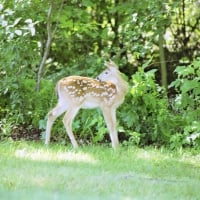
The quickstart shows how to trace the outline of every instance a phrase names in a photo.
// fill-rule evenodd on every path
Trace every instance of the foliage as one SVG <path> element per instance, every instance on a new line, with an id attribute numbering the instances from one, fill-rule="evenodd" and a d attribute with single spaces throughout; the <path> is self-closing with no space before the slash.
<path id="1" fill-rule="evenodd" d="M 145 72 L 145 66 L 139 68 L 137 72 L 132 76 L 132 85 L 130 90 L 130 94 L 128 95 L 127 100 L 124 106 L 121 110 L 120 118 L 124 119 L 123 120 L 123 124 L 125 127 L 125 132 L 127 132 L 131 140 L 135 139 L 136 144 L 145 145 L 155 143 L 158 145 L 169 143 L 170 138 L 173 133 L 176 129 L 175 127 L 177 122 L 176 117 L 172 115 L 168 108 L 168 101 L 163 88 L 158 85 L 155 81 L 155 69 L 149 70 Z"/>
<path id="2" fill-rule="evenodd" d="M 35 34 L 35 23 L 27 16 L 20 17 L 17 9 L 15 10 L 13 4 L 13 9 L 9 7 L 6 7 L 8 2 L 4 4 L 0 4 L 0 22 L 1 28 L 0 35 L 1 39 L 0 46 L 0 81 L 1 85 L 0 92 L 1 99 L 0 100 L 0 116 L 2 119 L 5 118 L 0 124 L 9 123 L 13 127 L 14 127 L 21 123 L 25 123 L 29 124 L 29 119 L 26 123 L 24 118 L 27 113 L 24 109 L 24 96 L 27 95 L 23 90 L 22 84 L 24 80 L 28 78 L 33 77 L 36 65 L 39 57 L 38 56 L 36 43 L 33 38 Z M 3 130 L 6 130 L 5 127 L 7 125 L 3 125 Z M 28 5 L 24 4 L 24 8 Z M 33 94 L 33 92 L 29 95 Z"/>
<path id="3" fill-rule="evenodd" d="M 200 58 L 196 58 L 191 64 L 187 65 L 177 66 L 177 67 L 175 71 L 177 73 L 178 77 L 177 79 L 170 84 L 170 87 L 174 87 L 176 89 L 177 93 L 175 97 L 173 107 L 174 111 L 180 114 L 185 123 L 185 128 L 184 126 L 183 132 L 184 136 L 182 136 L 185 142 L 193 145 L 198 146 L 200 141 L 200 127 L 199 123 L 200 117 L 200 90 L 199 86 L 200 76 Z"/>
<path id="4" fill-rule="evenodd" d="M 5 94 L 1 94 L 2 98 L 1 105 L 1 118 L 5 118 L 2 122 L 1 128 L 2 132 L 1 134 L 5 135 L 11 135 L 12 132 L 11 127 L 23 126 L 38 127 L 39 127 L 40 118 L 41 119 L 43 119 L 46 114 L 46 110 L 52 105 L 55 99 L 55 94 L 51 92 L 54 91 L 54 85 L 49 81 L 42 81 L 42 85 L 43 87 L 39 93 L 36 93 L 35 90 L 36 84 L 35 80 L 29 79 L 25 78 L 27 79 L 22 79 L 18 80 L 17 88 L 15 88 L 15 92 L 11 94 L 8 92 Z M 5 127 L 8 123 L 12 126 L 7 130 Z M 11 97 L 7 99 L 7 102 L 2 101 L 8 96 L 6 95 L 11 95 L 9 96 Z M 6 109 L 2 108 L 6 107 Z"/>

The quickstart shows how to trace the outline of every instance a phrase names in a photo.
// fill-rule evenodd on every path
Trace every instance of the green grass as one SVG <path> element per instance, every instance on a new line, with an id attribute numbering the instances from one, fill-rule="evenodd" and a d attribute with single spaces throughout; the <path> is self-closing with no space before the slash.
<path id="1" fill-rule="evenodd" d="M 175 199 L 182 200 L 186 199 L 191 200 L 200 199 L 200 155 L 196 151 L 194 155 L 188 151 L 171 152 L 165 149 L 158 149 L 148 148 L 142 149 L 135 147 L 122 147 L 115 151 L 108 147 L 102 146 L 91 146 L 83 147 L 75 151 L 60 145 L 51 145 L 47 148 L 42 143 L 26 142 L 6 142 L 0 144 L 0 199 L 4 200 L 27 200 L 32 199 L 41 200 L 84 199 L 105 199 L 121 200 L 142 199 L 151 200 L 162 199 L 171 200 Z"/>

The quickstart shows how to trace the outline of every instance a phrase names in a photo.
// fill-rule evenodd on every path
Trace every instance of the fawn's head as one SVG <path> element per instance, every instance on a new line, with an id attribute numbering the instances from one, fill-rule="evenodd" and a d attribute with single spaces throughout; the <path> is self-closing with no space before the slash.
<path id="1" fill-rule="evenodd" d="M 100 74 L 99 75 L 97 78 L 99 81 L 110 81 L 116 83 L 116 79 L 117 77 L 120 73 L 117 66 L 114 62 L 110 60 L 109 62 L 105 62 L 105 66 L 108 68 L 105 70 Z"/>
<path id="2" fill-rule="evenodd" d="M 99 81 L 104 81 L 111 82 L 115 84 L 118 90 L 119 93 L 119 90 L 123 94 L 127 93 L 128 89 L 128 83 L 123 79 L 121 75 L 122 75 L 120 71 L 118 70 L 118 66 L 112 61 L 110 60 L 109 62 L 105 62 L 105 66 L 107 66 L 107 69 L 102 72 L 97 78 Z"/>

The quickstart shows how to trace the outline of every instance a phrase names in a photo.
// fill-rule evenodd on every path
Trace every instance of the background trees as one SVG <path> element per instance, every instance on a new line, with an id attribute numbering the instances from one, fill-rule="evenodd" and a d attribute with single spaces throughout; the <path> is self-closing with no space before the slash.
<path id="1" fill-rule="evenodd" d="M 128 0 L 103 0 L 99 1 L 89 0 L 60 0 L 55 2 L 48 0 L 23 1 L 15 0 L 13 1 L 3 1 L 0 5 L 0 69 L 1 85 L 0 92 L 1 128 L 2 136 L 8 134 L 16 135 L 25 129 L 25 134 L 34 134 L 40 128 L 40 133 L 44 131 L 46 113 L 54 104 L 55 96 L 52 92 L 56 81 L 61 77 L 75 74 L 95 77 L 103 68 L 103 61 L 110 58 L 117 62 L 121 71 L 127 75 L 131 88 L 130 92 L 124 105 L 118 113 L 120 120 L 120 138 L 139 144 L 158 144 L 181 145 L 185 143 L 186 138 L 198 133 L 200 129 L 198 125 L 199 119 L 198 105 L 200 92 L 198 88 L 199 84 L 199 74 L 200 24 L 199 1 L 195 0 L 170 1 Z M 106 140 L 105 134 L 106 130 L 99 112 L 83 111 L 78 117 L 73 127 L 81 139 L 96 142 Z M 49 32 L 53 38 L 49 40 L 51 44 L 43 70 L 38 71 L 46 49 Z M 59 122 L 54 131 L 56 138 L 63 140 L 64 133 Z M 41 80 L 40 91 L 36 92 L 38 73 L 41 73 Z M 48 19 L 48 10 L 51 15 Z"/>

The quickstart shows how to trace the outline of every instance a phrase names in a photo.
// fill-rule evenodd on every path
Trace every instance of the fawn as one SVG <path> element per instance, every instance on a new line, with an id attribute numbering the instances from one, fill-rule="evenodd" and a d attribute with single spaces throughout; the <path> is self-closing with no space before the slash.
<path id="1" fill-rule="evenodd" d="M 64 115 L 63 122 L 71 142 L 74 148 L 78 147 L 78 144 L 76 140 L 72 131 L 72 123 L 79 110 L 82 108 L 95 108 L 99 107 L 102 111 L 110 136 L 113 148 L 117 147 L 119 143 L 117 129 L 116 110 L 123 102 L 128 89 L 128 83 L 122 78 L 117 66 L 113 61 L 105 62 L 107 69 L 105 70 L 95 79 L 87 77 L 77 76 L 72 76 L 66 77 L 58 81 L 56 86 L 56 90 L 58 95 L 58 102 L 56 106 L 48 113 L 48 117 L 46 131 L 46 137 L 45 144 L 49 144 L 50 140 L 51 127 L 56 119 L 65 112 L 67 113 Z"/>

